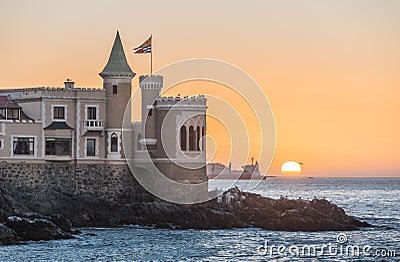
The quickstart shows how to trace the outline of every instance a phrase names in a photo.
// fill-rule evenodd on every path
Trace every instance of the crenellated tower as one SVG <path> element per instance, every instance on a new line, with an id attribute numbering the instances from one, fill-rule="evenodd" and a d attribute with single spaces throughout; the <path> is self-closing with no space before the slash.
<path id="1" fill-rule="evenodd" d="M 103 87 L 106 91 L 106 121 L 105 125 L 106 129 L 107 158 L 114 159 L 123 159 L 124 157 L 122 149 L 122 130 L 124 121 L 124 117 L 130 121 L 131 117 L 131 111 L 129 101 L 131 97 L 132 79 L 136 74 L 131 69 L 127 61 L 120 37 L 118 30 L 116 36 L 109 59 L 105 67 L 99 75 L 103 78 Z"/>
<path id="2" fill-rule="evenodd" d="M 143 144 L 147 149 L 152 150 L 156 150 L 157 138 L 157 115 L 155 111 L 156 103 L 157 98 L 160 96 L 160 92 L 162 88 L 163 84 L 163 77 L 159 75 L 147 75 L 145 76 L 140 76 L 139 80 L 139 84 L 141 89 L 142 99 L 142 112 L 143 134 Z"/>

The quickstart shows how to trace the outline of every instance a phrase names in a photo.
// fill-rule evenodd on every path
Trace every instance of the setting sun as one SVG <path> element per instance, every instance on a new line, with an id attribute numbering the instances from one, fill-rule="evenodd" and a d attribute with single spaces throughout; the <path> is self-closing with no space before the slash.
<path id="1" fill-rule="evenodd" d="M 301 167 L 300 163 L 293 161 L 288 161 L 284 163 L 283 163 L 281 167 L 281 172 L 285 174 L 299 174 L 301 171 Z"/>

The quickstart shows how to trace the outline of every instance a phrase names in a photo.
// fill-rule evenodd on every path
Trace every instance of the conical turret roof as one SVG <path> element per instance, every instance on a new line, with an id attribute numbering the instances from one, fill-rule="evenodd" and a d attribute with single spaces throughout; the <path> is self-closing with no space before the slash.
<path id="1" fill-rule="evenodd" d="M 100 74 L 100 76 L 122 75 L 131 76 L 135 76 L 135 74 L 131 69 L 127 62 L 125 54 L 120 37 L 118 30 L 116 36 L 109 59 L 105 67 Z"/>

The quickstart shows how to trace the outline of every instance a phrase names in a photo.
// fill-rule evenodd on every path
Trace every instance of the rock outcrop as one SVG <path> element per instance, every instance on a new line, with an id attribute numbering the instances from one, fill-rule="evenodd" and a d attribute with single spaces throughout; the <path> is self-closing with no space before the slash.
<path id="1" fill-rule="evenodd" d="M 338 206 L 326 200 L 315 199 L 311 201 L 287 199 L 286 198 L 276 199 L 264 197 L 258 194 L 243 192 L 236 188 L 232 188 L 213 200 L 201 204 L 185 205 L 171 203 L 152 197 L 142 198 L 138 201 L 121 204 L 111 203 L 88 194 L 79 194 L 73 195 L 57 190 L 48 189 L 43 195 L 34 195 L 28 198 L 15 198 L 3 190 L 0 199 L 0 222 L 4 223 L 0 228 L 0 242 L 4 244 L 12 244 L 20 240 L 39 240 L 72 238 L 72 226 L 77 227 L 97 226 L 112 227 L 128 224 L 134 224 L 161 228 L 184 229 L 221 229 L 254 227 L 272 230 L 297 231 L 332 231 L 353 230 L 370 225 L 349 216 Z M 25 212 L 31 210 L 42 213 Z"/>
<path id="2" fill-rule="evenodd" d="M 52 222 L 47 219 L 43 218 L 31 218 L 15 216 L 10 216 L 5 223 L 5 226 L 11 229 L 15 232 L 18 237 L 25 241 L 34 240 L 32 241 L 45 240 L 65 239 L 74 238 L 71 234 L 67 233 L 62 230 Z"/>
<path id="3" fill-rule="evenodd" d="M 75 237 L 71 234 L 79 232 L 72 230 L 72 222 L 64 216 L 60 214 L 55 214 L 48 216 L 33 212 L 26 212 L 28 209 L 22 202 L 18 201 L 9 193 L 5 189 L 0 189 L 1 193 L 0 198 L 0 245 L 18 244 L 22 241 L 37 240 L 66 239 Z"/>
<path id="4" fill-rule="evenodd" d="M 332 231 L 355 230 L 359 228 L 369 226 L 368 223 L 362 222 L 347 215 L 342 209 L 326 200 L 321 200 L 315 199 L 311 201 L 299 200 L 293 200 L 282 198 L 277 200 L 261 196 L 257 194 L 242 192 L 236 188 L 232 188 L 216 199 L 205 203 L 194 205 L 180 205 L 156 201 L 146 203 L 136 204 L 128 208 L 125 207 L 126 217 L 131 218 L 125 222 L 143 225 L 154 225 L 158 227 L 174 228 L 179 229 L 221 229 L 255 227 L 271 230 L 294 231 Z"/>

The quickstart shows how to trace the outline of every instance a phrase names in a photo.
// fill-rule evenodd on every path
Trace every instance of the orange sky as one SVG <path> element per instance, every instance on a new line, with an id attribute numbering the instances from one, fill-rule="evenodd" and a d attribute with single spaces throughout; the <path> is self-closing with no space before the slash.
<path id="1" fill-rule="evenodd" d="M 88 1 L 1 0 L 0 5 L 0 88 L 39 86 L 61 86 L 67 77 L 74 79 L 77 86 L 100 87 L 102 82 L 98 74 L 106 63 L 116 30 L 120 31 L 128 60 L 133 70 L 139 75 L 148 73 L 149 59 L 148 55 L 134 55 L 130 49 L 137 46 L 151 34 L 153 35 L 153 67 L 156 69 L 179 60 L 197 57 L 211 58 L 226 61 L 241 68 L 253 77 L 263 89 L 271 104 L 275 116 L 277 132 L 277 148 L 270 174 L 279 174 L 280 165 L 286 160 L 297 160 L 303 162 L 303 174 L 313 176 L 400 176 L 400 50 L 400 1 L 392 0 L 371 1 L 367 0 L 341 1 L 334 0 L 318 1 L 289 0 L 271 1 L 162 1 L 130 1 L 106 0 Z M 215 160 L 225 160 L 223 149 Z M 217 133 L 216 126 L 209 126 L 209 132 Z M 267 164 L 261 163 L 261 167 L 264 171 Z M 134 86 L 138 83 L 135 77 Z"/>

